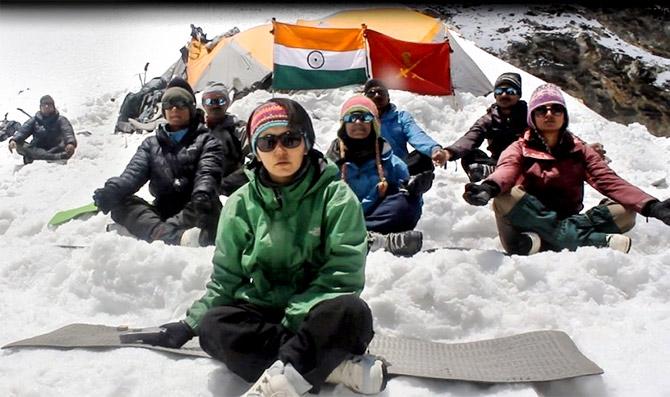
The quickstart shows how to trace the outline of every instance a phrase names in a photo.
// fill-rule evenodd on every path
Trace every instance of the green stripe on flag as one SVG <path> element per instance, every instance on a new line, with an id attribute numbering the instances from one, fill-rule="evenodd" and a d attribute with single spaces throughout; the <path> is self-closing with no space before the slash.
<path id="1" fill-rule="evenodd" d="M 365 83 L 367 77 L 365 68 L 361 68 L 345 70 L 307 70 L 295 67 L 275 64 L 274 63 L 272 89 L 284 89 L 288 90 L 295 89 L 314 89 L 335 88 L 347 85 Z"/>

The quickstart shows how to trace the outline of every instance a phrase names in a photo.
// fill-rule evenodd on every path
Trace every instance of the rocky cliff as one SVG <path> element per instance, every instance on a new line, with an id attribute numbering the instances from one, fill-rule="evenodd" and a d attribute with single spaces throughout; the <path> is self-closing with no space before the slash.
<path id="1" fill-rule="evenodd" d="M 645 125 L 652 134 L 659 136 L 670 136 L 670 8 L 661 6 L 625 9 L 619 8 L 592 8 L 576 5 L 553 5 L 514 6 L 506 5 L 478 6 L 431 5 L 416 8 L 431 15 L 440 17 L 459 30 L 464 37 L 504 60 L 545 80 L 559 85 L 568 93 L 583 100 L 586 105 L 606 118 L 625 124 L 637 122 Z"/>

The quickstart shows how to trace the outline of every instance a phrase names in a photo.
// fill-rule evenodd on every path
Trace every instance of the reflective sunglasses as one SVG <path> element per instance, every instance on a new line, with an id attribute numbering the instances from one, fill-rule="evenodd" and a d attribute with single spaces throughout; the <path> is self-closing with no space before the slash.
<path id="1" fill-rule="evenodd" d="M 226 105 L 228 101 L 225 97 L 220 97 L 218 98 L 207 98 L 203 99 L 203 105 L 208 106 L 216 106 L 214 105 L 222 106 Z"/>
<path id="2" fill-rule="evenodd" d="M 388 95 L 388 91 L 384 89 L 380 88 L 373 88 L 365 92 L 365 96 L 371 98 L 375 97 L 377 95 L 381 96 L 385 96 Z"/>
<path id="3" fill-rule="evenodd" d="M 173 99 L 166 102 L 162 102 L 162 109 L 165 110 L 172 109 L 170 108 L 176 107 L 180 109 L 188 108 L 190 107 L 190 103 L 180 99 Z"/>
<path id="4" fill-rule="evenodd" d="M 304 135 L 300 132 L 288 131 L 284 133 L 279 135 L 267 135 L 257 138 L 256 142 L 256 146 L 260 152 L 270 152 L 274 150 L 279 142 L 285 148 L 290 149 L 298 147 L 301 143 Z"/>
<path id="5" fill-rule="evenodd" d="M 353 123 L 357 121 L 361 121 L 365 123 L 371 123 L 374 119 L 374 115 L 371 113 L 354 112 L 356 113 L 353 113 L 345 114 L 342 119 L 345 123 Z"/>
<path id="6" fill-rule="evenodd" d="M 535 114 L 542 116 L 546 115 L 550 110 L 553 115 L 559 116 L 565 113 L 565 108 L 562 106 L 557 104 L 553 104 L 555 105 L 547 106 L 545 105 L 537 107 L 538 108 L 534 109 Z"/>
<path id="7" fill-rule="evenodd" d="M 497 96 L 501 95 L 504 93 L 508 95 L 512 95 L 517 96 L 519 95 L 519 90 L 513 87 L 499 87 L 494 89 L 494 95 Z"/>

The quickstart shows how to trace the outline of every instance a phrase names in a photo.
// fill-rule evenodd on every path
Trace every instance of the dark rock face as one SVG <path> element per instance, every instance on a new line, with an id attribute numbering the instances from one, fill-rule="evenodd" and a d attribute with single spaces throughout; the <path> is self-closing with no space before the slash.
<path id="1" fill-rule="evenodd" d="M 648 61 L 655 57 L 670 58 L 670 8 L 660 6 L 634 9 L 589 8 L 567 5 L 532 6 L 507 16 L 511 23 L 527 25 L 529 31 L 524 42 L 512 42 L 499 53 L 486 49 L 502 59 L 546 81 L 557 84 L 571 95 L 582 99 L 586 105 L 606 118 L 625 124 L 636 122 L 645 125 L 650 132 L 657 136 L 670 136 L 670 80 L 656 80 L 659 73 L 670 72 L 670 59 L 661 59 L 661 63 Z M 595 26 L 571 20 L 567 30 L 541 24 L 542 18 L 576 15 L 596 22 Z M 432 15 L 439 14 L 448 24 L 455 10 L 433 5 L 428 10 Z M 637 47 L 635 52 L 628 54 L 616 49 L 618 43 L 626 48 Z M 600 44 L 604 41 L 616 45 L 608 46 Z M 497 34 L 505 36 L 505 32 L 498 30 Z"/>

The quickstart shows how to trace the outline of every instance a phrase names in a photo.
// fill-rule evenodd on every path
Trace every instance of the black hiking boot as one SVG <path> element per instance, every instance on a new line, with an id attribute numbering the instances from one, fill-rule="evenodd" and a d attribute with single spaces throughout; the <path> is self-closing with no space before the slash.
<path id="1" fill-rule="evenodd" d="M 531 255 L 536 253 L 540 251 L 541 247 L 541 238 L 537 233 L 533 232 L 522 232 L 517 241 L 516 246 L 512 248 L 510 254 L 525 255 Z"/>
<path id="2" fill-rule="evenodd" d="M 470 165 L 466 171 L 466 175 L 467 174 L 471 182 L 478 182 L 484 179 L 490 175 L 495 170 L 495 166 L 484 164 L 476 163 Z"/>
<path id="3" fill-rule="evenodd" d="M 375 232 L 368 232 L 368 243 L 369 251 L 375 251 L 382 248 L 387 251 L 397 256 L 412 256 L 421 250 L 423 240 L 422 232 L 413 230 L 403 232 L 386 234 L 386 235 Z"/>

